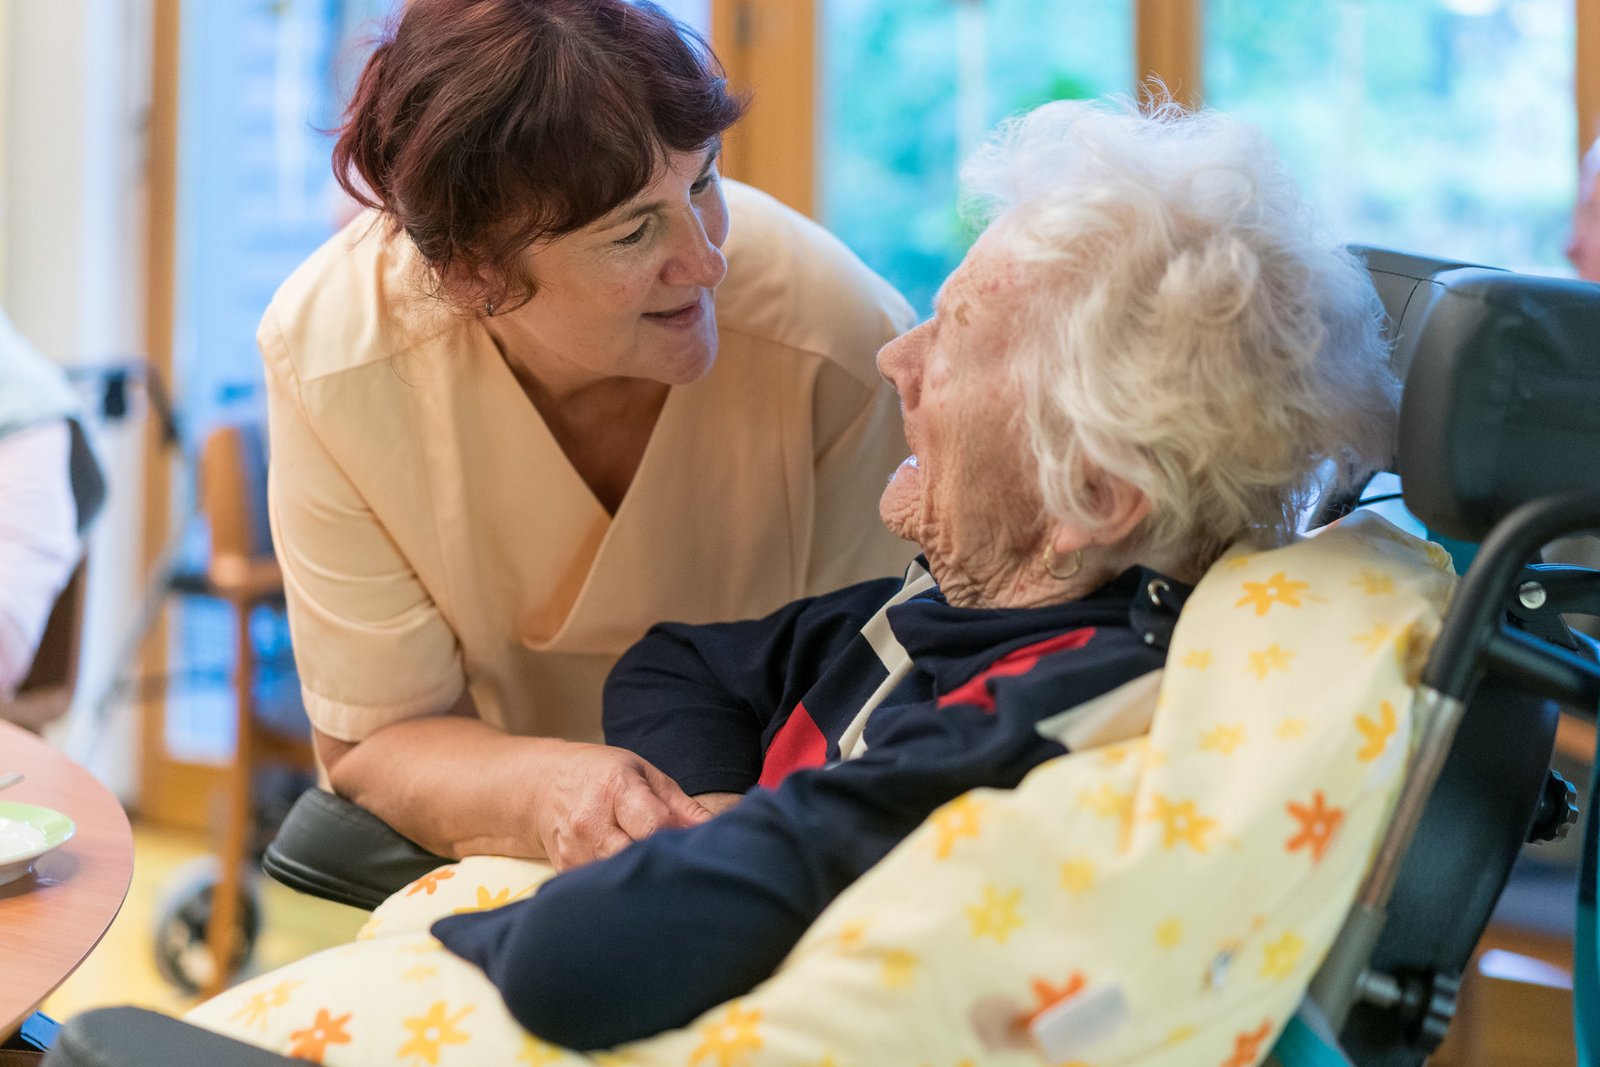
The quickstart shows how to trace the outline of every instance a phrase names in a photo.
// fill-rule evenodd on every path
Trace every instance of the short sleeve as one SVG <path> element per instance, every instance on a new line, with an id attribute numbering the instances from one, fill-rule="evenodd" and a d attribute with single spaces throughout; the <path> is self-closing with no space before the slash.
<path id="1" fill-rule="evenodd" d="M 269 309 L 257 334 L 266 369 L 270 434 L 269 511 L 276 552 L 283 571 L 293 646 L 308 716 L 320 732 L 341 740 L 358 741 L 393 722 L 448 711 L 465 689 L 465 676 L 457 638 L 391 536 L 319 438 L 307 409 L 305 394 L 274 311 Z"/>

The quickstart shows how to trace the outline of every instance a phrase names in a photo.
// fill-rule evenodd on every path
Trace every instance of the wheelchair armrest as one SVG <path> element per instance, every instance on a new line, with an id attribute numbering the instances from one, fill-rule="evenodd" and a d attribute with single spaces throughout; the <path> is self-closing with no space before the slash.
<path id="1" fill-rule="evenodd" d="M 292 1067 L 305 1061 L 293 1060 L 143 1008 L 119 1007 L 89 1011 L 68 1021 L 59 1032 L 55 1043 L 44 1058 L 42 1067 L 170 1067 L 175 1064 L 205 1064 L 217 1067 Z"/>
<path id="2" fill-rule="evenodd" d="M 263 856 L 262 867 L 278 881 L 300 892 L 370 911 L 396 891 L 430 871 L 453 861 L 433 854 L 402 835 L 367 810 L 328 791 L 314 788 L 306 791 L 296 801 Z"/>

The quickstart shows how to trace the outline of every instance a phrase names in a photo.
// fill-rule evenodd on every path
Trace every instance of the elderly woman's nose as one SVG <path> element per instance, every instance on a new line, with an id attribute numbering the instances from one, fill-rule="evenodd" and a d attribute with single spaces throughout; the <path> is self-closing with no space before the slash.
<path id="1" fill-rule="evenodd" d="M 880 349 L 876 361 L 878 371 L 899 393 L 905 407 L 914 407 L 918 396 L 920 380 L 920 360 L 918 356 L 922 334 L 926 326 L 920 326 L 894 339 Z"/>

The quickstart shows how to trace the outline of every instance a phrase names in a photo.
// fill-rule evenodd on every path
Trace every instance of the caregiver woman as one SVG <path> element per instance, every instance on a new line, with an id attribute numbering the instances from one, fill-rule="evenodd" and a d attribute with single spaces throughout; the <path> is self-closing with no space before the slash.
<path id="1" fill-rule="evenodd" d="M 342 185 L 370 209 L 302 264 L 277 293 L 259 328 L 268 386 L 272 456 L 269 502 L 306 706 L 332 787 L 436 853 L 546 856 L 563 868 L 606 855 L 658 829 L 701 822 L 710 812 L 636 755 L 600 745 L 599 696 L 608 667 L 652 622 L 757 616 L 789 600 L 899 570 L 913 550 L 870 522 L 871 505 L 905 449 L 895 398 L 873 369 L 876 350 L 912 320 L 904 301 L 830 236 L 766 196 L 718 177 L 719 137 L 740 113 L 703 44 L 653 5 L 619 0 L 413 0 L 363 72 L 333 157 Z"/>

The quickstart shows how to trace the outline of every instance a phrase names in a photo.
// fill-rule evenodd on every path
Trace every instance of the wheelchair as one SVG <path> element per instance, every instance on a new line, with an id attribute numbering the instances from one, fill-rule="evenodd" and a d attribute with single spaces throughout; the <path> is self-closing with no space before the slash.
<path id="1" fill-rule="evenodd" d="M 1398 462 L 1405 505 L 1433 535 L 1479 547 L 1453 600 L 1416 692 L 1417 743 L 1396 809 L 1344 928 L 1273 1055 L 1287 1067 L 1342 1062 L 1367 1067 L 1415 1067 L 1439 1047 L 1454 1011 L 1460 981 L 1524 843 L 1563 836 L 1576 818 L 1573 788 L 1549 770 L 1560 704 L 1592 718 L 1600 702 L 1600 657 L 1593 642 L 1567 627 L 1563 614 L 1600 614 L 1600 572 L 1537 563 L 1541 547 L 1564 535 L 1600 529 L 1600 471 L 1590 461 L 1600 440 L 1600 359 L 1590 356 L 1591 338 L 1600 338 L 1600 287 L 1363 247 L 1363 256 L 1387 314 L 1396 371 L 1405 380 Z M 366 909 L 446 860 L 423 851 L 368 813 L 326 792 L 311 791 L 300 798 L 263 860 L 266 871 L 293 888 Z M 142 1009 L 116 1008 L 88 1012 L 66 1023 L 45 1062 L 50 1067 L 107 1067 L 199 1062 L 242 1067 L 285 1067 L 294 1061 Z M 1584 862 L 1592 895 L 1596 825 L 1591 819 Z M 1318 519 L 1332 519 L 1360 501 L 1325 500 Z"/>

